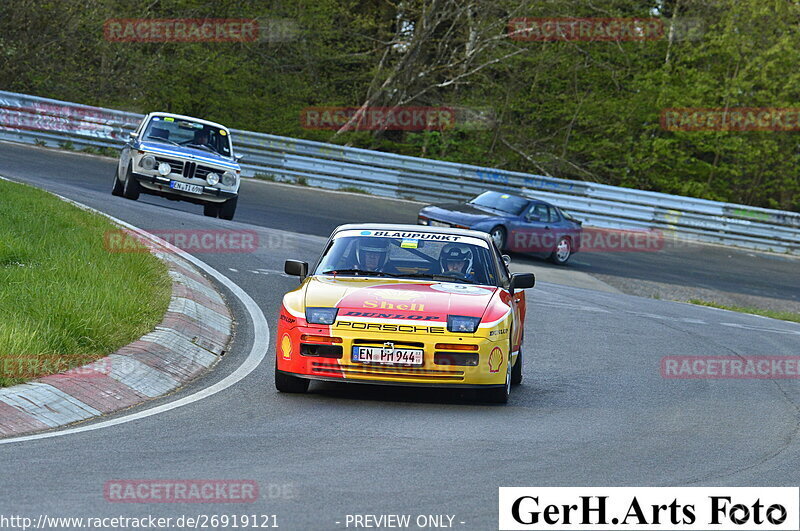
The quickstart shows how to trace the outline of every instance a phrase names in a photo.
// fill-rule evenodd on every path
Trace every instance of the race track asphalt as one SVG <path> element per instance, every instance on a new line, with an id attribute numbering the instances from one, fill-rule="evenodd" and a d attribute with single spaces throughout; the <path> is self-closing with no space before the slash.
<path id="1" fill-rule="evenodd" d="M 702 307 L 542 282 L 528 292 L 529 314 L 525 330 L 525 383 L 514 389 L 507 407 L 476 404 L 469 393 L 335 384 L 312 384 L 312 392 L 303 396 L 277 394 L 272 383 L 274 346 L 266 343 L 267 356 L 252 374 L 225 391 L 167 412 L 100 430 L 32 441 L 0 444 L 3 480 L 0 504 L 3 514 L 31 516 L 164 516 L 211 514 L 276 514 L 281 529 L 343 529 L 346 514 L 454 514 L 455 529 L 496 529 L 498 486 L 792 486 L 800 483 L 798 429 L 800 417 L 800 386 L 797 379 L 684 380 L 661 377 L 661 357 L 685 355 L 799 355 L 800 325 Z M 196 255 L 235 282 L 256 301 L 273 330 L 281 296 L 297 282 L 281 273 L 285 257 L 314 261 L 331 228 L 346 221 L 413 222 L 418 204 L 249 181 L 244 183 L 235 222 L 204 218 L 198 206 L 145 196 L 136 203 L 109 195 L 114 164 L 106 159 L 0 143 L 0 174 L 64 195 L 147 230 L 239 228 L 257 231 L 263 245 L 254 253 L 205 253 Z M 718 257 L 640 253 L 648 256 L 582 256 L 578 267 L 615 274 L 770 293 L 775 297 L 798 298 L 797 272 L 788 261 L 723 248 Z M 106 481 L 124 479 L 249 479 L 259 482 L 262 499 L 252 504 L 139 504 L 107 502 L 102 491 Z M 213 372 L 175 394 L 141 407 L 166 403 L 213 384 L 240 365 L 252 345 L 252 326 L 241 304 L 231 300 L 238 323 L 235 345 Z M 769 271 L 769 275 L 748 275 L 743 269 Z"/>

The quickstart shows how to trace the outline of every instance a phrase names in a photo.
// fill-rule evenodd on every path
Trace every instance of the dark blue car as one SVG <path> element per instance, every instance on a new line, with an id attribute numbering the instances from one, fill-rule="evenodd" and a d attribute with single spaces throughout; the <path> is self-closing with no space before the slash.
<path id="1" fill-rule="evenodd" d="M 528 253 L 547 258 L 560 265 L 565 264 L 573 254 L 579 250 L 581 230 L 581 222 L 550 203 L 503 192 L 487 191 L 467 202 L 427 206 L 421 209 L 418 216 L 418 223 L 422 225 L 445 226 L 476 230 L 489 233 L 500 250 Z"/>

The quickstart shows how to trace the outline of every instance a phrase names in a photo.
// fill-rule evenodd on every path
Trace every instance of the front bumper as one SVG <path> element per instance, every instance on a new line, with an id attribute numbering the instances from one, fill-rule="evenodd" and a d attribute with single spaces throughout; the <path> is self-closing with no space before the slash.
<path id="1" fill-rule="evenodd" d="M 164 177 L 159 175 L 149 175 L 133 173 L 133 177 L 137 179 L 142 186 L 142 191 L 149 194 L 161 196 L 170 199 L 178 199 L 189 202 L 201 204 L 211 202 L 216 202 L 221 203 L 237 196 L 238 192 L 227 191 L 222 189 L 203 185 L 203 194 L 196 194 L 172 189 L 169 185 L 171 180 L 168 176 Z M 197 183 L 189 183 L 191 184 L 200 185 Z"/>
<path id="2" fill-rule="evenodd" d="M 441 333 L 431 334 L 419 333 L 391 333 L 344 330 L 335 328 L 338 323 L 330 327 L 301 326 L 289 327 L 279 326 L 276 342 L 276 365 L 278 370 L 300 377 L 318 380 L 412 386 L 453 387 L 472 387 L 503 386 L 506 380 L 506 365 L 509 357 L 507 336 L 497 341 L 479 337 Z M 388 342 L 394 343 L 395 348 L 423 349 L 423 362 L 422 366 L 392 365 L 352 361 L 353 348 L 359 346 L 379 347 Z M 442 344 L 477 345 L 478 351 L 458 351 L 442 347 Z M 302 336 L 322 336 L 339 338 L 337 342 L 310 340 Z M 416 325 L 408 324 L 409 329 Z"/>

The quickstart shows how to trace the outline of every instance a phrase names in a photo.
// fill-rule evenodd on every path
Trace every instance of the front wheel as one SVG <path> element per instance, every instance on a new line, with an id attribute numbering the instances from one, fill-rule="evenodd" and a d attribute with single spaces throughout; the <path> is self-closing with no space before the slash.
<path id="1" fill-rule="evenodd" d="M 523 357 L 522 347 L 520 344 L 520 347 L 516 363 L 513 367 L 511 373 L 511 385 L 516 386 L 522 383 L 523 377 L 522 371 Z"/>
<path id="2" fill-rule="evenodd" d="M 123 192 L 124 184 L 119 180 L 118 175 L 118 169 L 113 177 L 112 196 L 122 196 Z"/>
<path id="3" fill-rule="evenodd" d="M 550 256 L 552 262 L 558 265 L 563 265 L 567 263 L 571 256 L 571 240 L 566 237 L 561 237 L 558 242 L 555 249 Z"/>
<path id="4" fill-rule="evenodd" d="M 126 174 L 126 178 L 124 184 L 122 194 L 125 198 L 133 200 L 138 200 L 140 193 L 140 186 L 138 181 L 133 175 L 131 166 L 129 166 Z"/>
<path id="5" fill-rule="evenodd" d="M 234 216 L 236 209 L 238 198 L 237 196 L 233 198 L 226 201 L 221 205 L 219 213 L 219 218 L 226 220 L 232 220 Z"/>
<path id="6" fill-rule="evenodd" d="M 507 234 L 505 228 L 501 226 L 497 226 L 490 231 L 490 235 L 495 244 L 500 251 L 505 250 L 506 242 L 506 238 Z"/>
<path id="7" fill-rule="evenodd" d="M 275 387 L 279 392 L 290 393 L 304 393 L 309 389 L 309 379 L 299 378 L 282 372 L 275 368 Z"/>

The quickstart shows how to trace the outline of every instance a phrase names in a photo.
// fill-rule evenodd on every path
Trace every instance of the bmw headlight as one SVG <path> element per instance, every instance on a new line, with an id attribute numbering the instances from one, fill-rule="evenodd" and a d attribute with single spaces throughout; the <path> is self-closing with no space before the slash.
<path id="1" fill-rule="evenodd" d="M 230 172 L 225 172 L 222 176 L 222 184 L 226 186 L 235 186 L 237 183 L 237 177 L 234 173 Z"/>
<path id="2" fill-rule="evenodd" d="M 207 174 L 206 180 L 207 182 L 210 186 L 214 186 L 218 184 L 220 180 L 220 178 L 219 174 L 211 172 Z"/>
<path id="3" fill-rule="evenodd" d="M 320 307 L 306 307 L 306 319 L 309 324 L 317 324 L 330 325 L 334 323 L 338 312 L 338 308 Z"/>
<path id="4" fill-rule="evenodd" d="M 158 172 L 160 175 L 165 176 L 171 173 L 171 167 L 168 163 L 164 162 L 161 162 L 158 166 Z"/>
<path id="5" fill-rule="evenodd" d="M 450 333 L 475 333 L 477 330 L 481 320 L 481 317 L 472 317 L 466 316 L 448 315 L 447 322 L 447 328 Z"/>
<path id="6" fill-rule="evenodd" d="M 139 165 L 144 169 L 147 170 L 153 170 L 157 167 L 157 162 L 154 156 L 150 155 L 146 155 L 140 159 Z"/>

